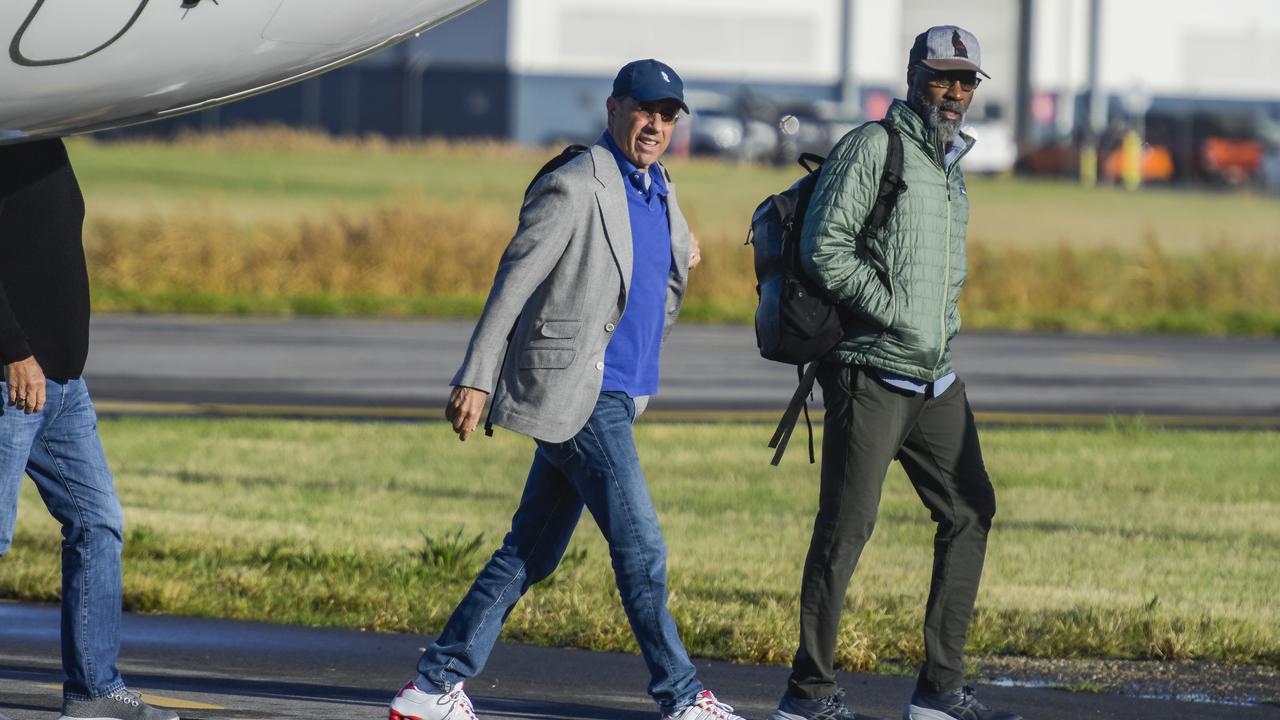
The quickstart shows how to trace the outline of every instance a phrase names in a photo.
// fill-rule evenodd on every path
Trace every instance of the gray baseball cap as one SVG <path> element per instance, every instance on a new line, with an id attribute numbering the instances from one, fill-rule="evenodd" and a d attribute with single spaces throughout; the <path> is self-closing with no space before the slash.
<path id="1" fill-rule="evenodd" d="M 917 36 L 910 52 L 908 68 L 920 64 L 939 71 L 966 70 L 975 71 L 989 78 L 992 77 L 981 68 L 981 52 L 977 38 L 967 30 L 954 25 L 934 26 Z"/>

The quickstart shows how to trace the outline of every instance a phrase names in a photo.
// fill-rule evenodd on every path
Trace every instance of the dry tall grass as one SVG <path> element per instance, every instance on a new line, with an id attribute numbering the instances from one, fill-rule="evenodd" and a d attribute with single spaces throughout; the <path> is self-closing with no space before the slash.
<path id="1" fill-rule="evenodd" d="M 341 138 L 280 128 L 249 128 L 162 142 L 96 143 L 78 139 L 70 147 L 89 202 L 87 245 L 98 310 L 139 310 L 451 315 L 475 313 L 483 301 L 500 254 L 516 225 L 515 209 L 528 177 L 554 151 L 489 142 L 393 141 L 382 138 Z M 1190 332 L 1280 334 L 1280 206 L 1267 198 L 1163 190 L 1129 193 L 1100 189 L 1088 191 L 1071 184 L 970 178 L 974 212 L 970 233 L 971 272 L 963 309 L 968 328 L 1106 330 L 1173 330 Z M 682 205 L 704 247 L 704 264 L 693 274 L 688 319 L 750 322 L 755 300 L 751 252 L 741 244 L 752 209 L 761 197 L 793 181 L 797 169 L 672 159 Z"/>
<path id="2" fill-rule="evenodd" d="M 326 298 L 318 312 L 443 314 L 446 300 L 468 300 L 467 309 L 478 307 L 489 287 L 497 261 L 514 228 L 516 218 L 489 205 L 447 202 L 411 193 L 367 212 L 335 211 L 294 222 L 241 224 L 210 208 L 143 217 L 92 220 L 85 243 L 101 309 L 289 311 L 299 309 L 293 298 Z M 1082 245 L 1032 246 L 970 240 L 970 274 L 962 308 L 969 328 L 1101 330 L 1165 330 L 1220 333 L 1280 334 L 1280 253 L 1262 254 L 1223 242 L 1199 252 L 1169 253 L 1150 232 L 1141 244 L 1123 248 Z M 747 321 L 755 308 L 751 252 L 729 228 L 711 228 L 701 235 L 705 261 L 692 275 L 689 309 L 693 319 Z"/>
<path id="3" fill-rule="evenodd" d="M 294 224 L 239 225 L 215 213 L 196 213 L 163 219 L 154 216 L 137 221 L 104 219 L 90 224 L 85 246 L 95 284 L 144 292 L 181 291 L 269 298 L 302 294 L 342 296 L 360 294 L 394 297 L 425 295 L 470 295 L 486 293 L 498 257 L 510 232 L 509 220 L 462 205 L 445 206 L 422 197 L 389 204 L 359 216 L 340 212 Z"/>
<path id="4" fill-rule="evenodd" d="M 497 160 L 506 162 L 523 157 L 532 159 L 543 158 L 547 152 L 543 149 L 519 146 L 508 142 L 490 139 L 448 140 L 441 138 L 389 138 L 381 135 L 337 136 L 321 131 L 296 128 L 280 125 L 253 125 L 228 128 L 214 132 L 180 131 L 173 138 L 151 137 L 130 138 L 126 143 L 109 143 L 103 144 L 166 149 L 178 147 L 186 151 L 209 151 L 219 153 L 270 153 L 378 155 L 386 156 L 435 158 L 444 155 L 463 155 L 478 160 Z M 96 144 L 92 136 L 75 138 L 74 142 L 79 145 Z"/>

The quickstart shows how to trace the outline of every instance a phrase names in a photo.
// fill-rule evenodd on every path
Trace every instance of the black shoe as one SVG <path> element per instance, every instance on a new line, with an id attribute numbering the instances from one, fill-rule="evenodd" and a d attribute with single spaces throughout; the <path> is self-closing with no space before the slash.
<path id="1" fill-rule="evenodd" d="M 917 689 L 903 713 L 903 720 L 1023 720 L 1020 715 L 991 709 L 978 701 L 973 688 L 967 686 L 956 690 L 934 693 L 927 693 Z"/>
<path id="2" fill-rule="evenodd" d="M 871 720 L 853 712 L 844 702 L 844 690 L 838 690 L 836 694 L 824 698 L 806 699 L 795 697 L 789 692 L 784 694 L 777 708 L 770 717 L 770 720 Z"/>

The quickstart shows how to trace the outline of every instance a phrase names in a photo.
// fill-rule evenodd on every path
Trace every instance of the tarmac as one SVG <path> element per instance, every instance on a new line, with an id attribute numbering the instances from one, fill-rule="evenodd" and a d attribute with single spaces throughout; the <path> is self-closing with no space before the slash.
<path id="1" fill-rule="evenodd" d="M 121 666 L 127 682 L 154 703 L 176 709 L 185 720 L 341 720 L 386 718 L 386 704 L 403 683 L 415 676 L 415 662 L 429 637 L 210 619 L 125 614 Z M 497 646 L 484 673 L 466 684 L 481 718 L 543 720 L 654 720 L 658 712 L 644 692 L 648 676 L 641 658 L 634 655 L 504 644 Z M 0 712 L 16 720 L 47 720 L 56 716 L 60 703 L 59 612 L 55 606 L 0 603 Z M 1018 712 L 1029 720 L 1280 720 L 1280 707 L 1213 704 L 1061 690 L 1048 687 L 1008 687 L 980 685 L 978 696 L 990 705 Z M 786 685 L 787 667 L 736 664 L 695 659 L 702 682 L 748 718 L 766 718 Z M 897 720 L 913 686 L 914 678 L 841 673 L 838 679 L 856 710 L 872 717 Z"/>

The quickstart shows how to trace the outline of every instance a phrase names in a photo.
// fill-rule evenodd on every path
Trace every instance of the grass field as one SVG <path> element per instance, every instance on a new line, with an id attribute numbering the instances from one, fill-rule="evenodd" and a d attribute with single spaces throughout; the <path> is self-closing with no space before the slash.
<path id="1" fill-rule="evenodd" d="M 503 531 L 516 502 L 531 452 L 529 441 L 509 433 L 460 445 L 444 425 L 366 424 L 270 421 L 126 419 L 103 421 L 101 429 L 127 515 L 126 606 L 138 610 L 435 634 Z M 1280 457 L 1269 433 L 1163 431 L 1120 422 L 1110 430 L 988 430 L 983 445 L 1000 501 L 970 652 L 1048 657 L 1197 658 L 1280 667 L 1280 606 L 1275 601 L 1280 570 Z M 795 643 L 798 582 L 816 502 L 817 472 L 794 455 L 779 469 L 769 467 L 765 426 L 639 424 L 638 441 L 670 547 L 671 605 L 692 653 L 705 656 L 775 663 L 788 662 Z M 900 671 L 923 657 L 919 628 L 930 563 L 932 524 L 896 465 L 887 482 L 879 523 L 848 598 L 838 657 L 846 669 Z M 525 598 L 509 620 L 505 639 L 599 649 L 635 650 L 612 585 L 606 550 L 590 520 L 585 519 L 559 572 Z M 53 601 L 58 593 L 58 531 L 26 484 L 14 548 L 0 563 L 0 597 Z"/>
<path id="2" fill-rule="evenodd" d="M 256 130 L 164 143 L 108 144 L 73 140 L 70 151 L 87 195 L 87 246 L 98 308 L 126 310 L 381 315 L 475 315 L 484 299 L 498 256 L 515 227 L 520 196 L 532 172 L 553 152 L 493 145 L 391 144 L 384 141 L 338 140 L 280 130 Z M 1070 183 L 971 178 L 970 278 L 962 306 L 967 328 L 1280 334 L 1280 201 L 1241 194 L 1151 190 L 1134 194 L 1108 188 L 1088 192 Z M 750 249 L 742 246 L 751 212 L 761 198 L 790 184 L 799 170 L 675 159 L 671 163 L 684 209 L 704 248 L 704 264 L 692 277 L 688 319 L 748 323 L 755 306 Z"/>

